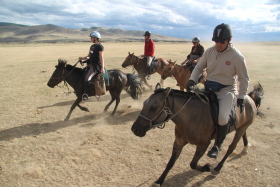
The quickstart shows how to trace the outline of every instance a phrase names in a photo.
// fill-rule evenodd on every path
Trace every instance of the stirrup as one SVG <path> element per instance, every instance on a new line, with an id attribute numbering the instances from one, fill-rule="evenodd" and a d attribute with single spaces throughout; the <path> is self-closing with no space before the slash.
<path id="1" fill-rule="evenodd" d="M 217 158 L 218 154 L 220 151 L 219 147 L 216 145 L 214 146 L 213 146 L 211 150 L 208 152 L 207 156 L 211 158 Z"/>
<path id="2" fill-rule="evenodd" d="M 82 96 L 83 101 L 84 100 L 88 100 L 88 94 L 84 93 Z"/>

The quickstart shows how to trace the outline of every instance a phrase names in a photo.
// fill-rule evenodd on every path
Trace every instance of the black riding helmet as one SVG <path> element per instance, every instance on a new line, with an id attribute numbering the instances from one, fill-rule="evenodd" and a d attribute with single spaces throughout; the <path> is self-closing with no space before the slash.
<path id="1" fill-rule="evenodd" d="M 146 31 L 144 35 L 142 36 L 151 36 L 151 32 L 150 31 Z"/>
<path id="2" fill-rule="evenodd" d="M 222 24 L 216 26 L 216 28 L 214 30 L 213 34 L 212 41 L 218 42 L 222 42 L 226 40 L 230 41 L 230 40 L 232 36 L 232 31 L 230 25 L 222 23 Z"/>

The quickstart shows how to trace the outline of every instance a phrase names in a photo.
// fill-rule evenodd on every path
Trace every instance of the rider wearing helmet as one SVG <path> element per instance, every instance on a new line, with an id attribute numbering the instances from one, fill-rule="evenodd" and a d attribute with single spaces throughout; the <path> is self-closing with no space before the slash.
<path id="1" fill-rule="evenodd" d="M 147 58 L 147 68 L 148 70 L 147 73 L 149 77 L 151 73 L 150 70 L 150 65 L 154 56 L 155 46 L 154 42 L 151 38 L 151 33 L 150 31 L 146 31 L 144 35 L 143 35 L 145 39 L 144 54 L 145 55 L 141 55 Z"/>
<path id="2" fill-rule="evenodd" d="M 84 57 L 79 57 L 79 61 L 86 60 L 88 59 L 87 68 L 89 69 L 85 77 L 85 90 L 83 96 L 83 100 L 87 100 L 88 98 L 88 94 L 87 94 L 89 86 L 89 82 L 95 74 L 100 73 L 104 74 L 105 70 L 104 69 L 104 57 L 103 59 L 104 48 L 102 44 L 100 42 L 101 36 L 99 32 L 95 31 L 89 35 L 91 40 L 93 44 L 90 48 L 88 55 Z"/>
<path id="3" fill-rule="evenodd" d="M 215 45 L 207 49 L 194 69 L 187 85 L 187 91 L 192 89 L 205 68 L 207 72 L 207 79 L 205 83 L 205 91 L 213 91 L 217 96 L 219 107 L 218 121 L 217 134 L 215 144 L 212 148 L 207 155 L 212 158 L 216 158 L 221 148 L 221 146 L 229 130 L 229 119 L 230 113 L 232 109 L 235 98 L 237 95 L 237 107 L 239 107 L 239 112 L 241 113 L 246 111 L 246 107 L 244 110 L 244 99 L 248 89 L 249 78 L 246 66 L 246 62 L 244 56 L 237 49 L 232 46 L 230 42 L 232 37 L 232 32 L 231 28 L 228 24 L 224 24 L 217 25 L 214 30 L 212 39 L 215 43 Z M 238 93 L 237 90 L 237 80 L 239 82 Z"/>
<path id="4" fill-rule="evenodd" d="M 181 63 L 181 65 L 185 65 L 184 67 L 190 68 L 191 72 L 203 54 L 204 52 L 204 48 L 200 43 L 200 41 L 199 37 L 194 37 L 192 40 L 193 45 L 190 53 L 187 57 L 186 60 Z"/>

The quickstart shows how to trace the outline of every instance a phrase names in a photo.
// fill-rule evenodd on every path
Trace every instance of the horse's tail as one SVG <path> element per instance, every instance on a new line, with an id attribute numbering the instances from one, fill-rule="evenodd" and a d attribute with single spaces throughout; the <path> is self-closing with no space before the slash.
<path id="1" fill-rule="evenodd" d="M 138 76 L 130 73 L 128 73 L 127 75 L 126 73 L 127 79 L 127 83 L 125 89 L 130 96 L 135 100 L 139 99 L 140 95 L 141 97 L 142 91 L 142 83 L 139 81 L 137 81 Z"/>
<path id="2" fill-rule="evenodd" d="M 248 95 L 252 98 L 255 103 L 256 106 L 258 110 L 257 114 L 263 117 L 264 117 L 264 114 L 259 111 L 259 108 L 261 104 L 263 97 L 264 93 L 263 88 L 260 83 L 259 83 L 255 85 L 254 84 L 253 91 L 249 92 Z"/>

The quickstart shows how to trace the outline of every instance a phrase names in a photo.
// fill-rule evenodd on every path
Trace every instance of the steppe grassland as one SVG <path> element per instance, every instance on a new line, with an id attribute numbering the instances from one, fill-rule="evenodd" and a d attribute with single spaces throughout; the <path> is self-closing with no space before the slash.
<path id="1" fill-rule="evenodd" d="M 54 44 L 0 44 L 0 52 L 0 85 L 1 91 L 0 104 L 0 165 L 2 169 L 0 173 L 0 186 L 147 186 L 161 174 L 170 156 L 174 134 L 174 125 L 170 121 L 162 131 L 157 129 L 149 132 L 146 137 L 142 138 L 135 137 L 129 129 L 142 108 L 142 102 L 153 92 L 145 91 L 140 101 L 134 101 L 123 92 L 121 101 L 115 117 L 108 117 L 109 113 L 102 114 L 103 108 L 109 101 L 109 93 L 102 97 L 98 101 L 94 98 L 81 104 L 89 108 L 90 113 L 86 113 L 78 109 L 74 110 L 69 122 L 62 122 L 75 99 L 75 95 L 68 92 L 67 88 L 60 84 L 61 88 L 50 89 L 46 84 L 55 68 L 58 58 L 66 59 L 72 65 L 76 63 L 79 56 L 85 56 L 88 52 L 91 42 L 86 43 Z M 216 178 L 210 177 L 208 173 L 201 174 L 190 169 L 189 164 L 194 152 L 194 146 L 188 145 L 169 174 L 164 186 L 241 186 L 279 186 L 279 132 L 279 93 L 280 89 L 279 85 L 280 77 L 279 72 L 280 42 L 236 43 L 232 43 L 242 52 L 246 59 L 250 78 L 250 91 L 254 83 L 261 82 L 265 90 L 265 96 L 261 109 L 267 115 L 265 119 L 257 118 L 255 123 L 248 130 L 248 134 L 252 147 L 248 155 L 238 158 L 233 157 L 242 150 L 243 146 L 239 143 L 236 151 Z M 144 43 L 110 43 L 104 42 L 105 52 L 105 61 L 107 69 L 117 68 L 127 72 L 132 72 L 132 68 L 122 69 L 121 65 L 128 53 L 133 52 L 137 55 L 142 55 L 144 48 Z M 181 63 L 191 50 L 192 43 L 169 43 L 156 43 L 156 56 Z M 168 78 L 165 82 L 165 86 L 176 88 L 174 79 Z M 160 75 L 153 75 L 149 82 L 154 85 L 159 81 Z M 215 166 L 216 161 L 209 160 L 205 155 L 201 160 L 202 164 L 209 162 Z M 213 42 L 201 42 L 205 49 L 213 45 Z M 225 142 L 225 146 L 229 145 L 232 133 Z M 221 154 L 225 153 L 224 149 Z"/>

